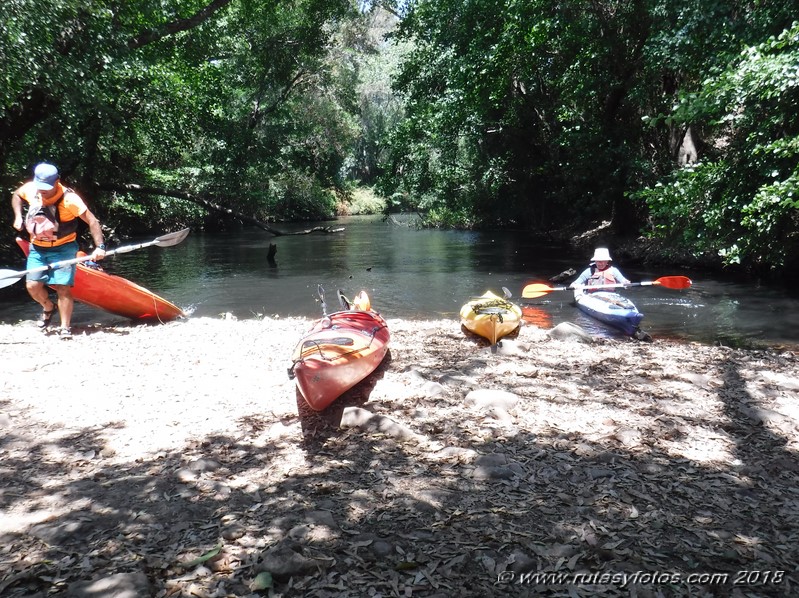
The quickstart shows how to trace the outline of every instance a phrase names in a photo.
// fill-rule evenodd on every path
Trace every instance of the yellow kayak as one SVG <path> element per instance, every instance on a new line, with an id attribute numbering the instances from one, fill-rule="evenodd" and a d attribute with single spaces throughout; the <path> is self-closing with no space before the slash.
<path id="1" fill-rule="evenodd" d="M 507 299 L 496 295 L 488 290 L 484 295 L 472 299 L 461 308 L 460 313 L 461 322 L 466 329 L 489 340 L 492 346 L 496 345 L 499 340 L 517 330 L 521 324 L 522 314 L 521 308 Z"/>

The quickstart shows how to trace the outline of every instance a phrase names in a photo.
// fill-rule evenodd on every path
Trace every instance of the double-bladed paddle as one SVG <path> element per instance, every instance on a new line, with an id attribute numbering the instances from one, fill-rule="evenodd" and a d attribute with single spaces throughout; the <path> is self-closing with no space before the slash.
<path id="1" fill-rule="evenodd" d="M 42 272 L 50 270 L 54 270 L 91 260 L 92 256 L 91 254 L 70 259 L 60 261 L 47 266 L 43 266 L 22 271 L 4 270 L 0 270 L 0 289 L 12 285 L 29 273 Z M 179 231 L 160 236 L 151 241 L 117 248 L 106 251 L 105 255 L 108 256 L 121 253 L 126 253 L 146 247 L 154 245 L 160 247 L 170 247 L 179 244 L 186 238 L 191 229 L 187 228 Z"/>
<path id="2" fill-rule="evenodd" d="M 692 281 L 688 277 L 682 276 L 665 276 L 652 281 L 639 282 L 635 283 L 618 283 L 603 285 L 594 285 L 590 286 L 591 290 L 607 289 L 616 288 L 638 286 L 661 286 L 671 289 L 684 289 L 688 288 L 692 285 Z M 555 291 L 575 290 L 583 288 L 590 288 L 585 286 L 571 287 L 553 287 L 544 283 L 533 283 L 525 286 L 522 293 L 522 297 L 529 299 L 540 297 L 548 293 Z"/>

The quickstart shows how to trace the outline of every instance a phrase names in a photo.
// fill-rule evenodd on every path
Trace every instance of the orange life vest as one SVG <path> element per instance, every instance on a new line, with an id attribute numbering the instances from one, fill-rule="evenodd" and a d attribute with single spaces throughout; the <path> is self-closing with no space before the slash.
<path id="1" fill-rule="evenodd" d="M 592 271 L 590 276 L 586 282 L 586 286 L 608 285 L 623 282 L 617 279 L 612 272 L 612 268 L 609 266 L 605 269 L 600 271 L 595 266 L 591 266 Z"/>
<path id="2" fill-rule="evenodd" d="M 54 196 L 45 200 L 33 186 L 25 185 L 19 195 L 29 204 L 25 219 L 25 226 L 30 236 L 31 242 L 35 245 L 43 247 L 54 247 L 70 242 L 76 238 L 79 220 L 73 210 L 64 205 L 66 196 L 70 194 L 70 204 L 77 204 L 79 212 L 83 203 L 73 190 L 58 183 L 57 187 L 58 191 Z"/>

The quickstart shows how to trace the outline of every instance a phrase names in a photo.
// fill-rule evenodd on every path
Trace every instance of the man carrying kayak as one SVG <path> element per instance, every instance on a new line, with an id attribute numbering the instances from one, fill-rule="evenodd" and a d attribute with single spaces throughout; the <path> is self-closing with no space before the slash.
<path id="1" fill-rule="evenodd" d="M 12 195 L 11 203 L 14 216 L 13 227 L 20 232 L 24 225 L 30 235 L 31 244 L 26 269 L 35 269 L 49 266 L 56 262 L 73 259 L 78 253 L 77 232 L 79 218 L 87 224 L 95 245 L 91 259 L 96 261 L 105 258 L 105 243 L 100 223 L 79 195 L 61 184 L 57 167 L 47 163 L 41 163 L 35 167 L 33 180 L 20 186 Z M 40 328 L 47 329 L 55 312 L 59 310 L 61 325 L 59 335 L 63 338 L 71 338 L 71 320 L 74 304 L 71 288 L 74 283 L 76 264 L 70 266 L 28 273 L 26 277 L 26 287 L 31 297 L 42 306 L 43 311 L 38 322 Z M 57 294 L 57 305 L 50 298 L 47 286 L 52 287 Z M 23 201 L 28 206 L 25 218 L 22 213 Z"/>

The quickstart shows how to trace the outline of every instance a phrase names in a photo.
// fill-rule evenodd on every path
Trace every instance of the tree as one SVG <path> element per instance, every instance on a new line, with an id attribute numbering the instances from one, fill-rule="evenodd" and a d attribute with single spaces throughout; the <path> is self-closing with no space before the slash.
<path id="1" fill-rule="evenodd" d="M 158 10 L 152 3 L 144 1 L 123 3 L 96 2 L 89 4 L 73 0 L 10 0 L 4 4 L 3 33 L 0 49 L 6 75 L 0 115 L 0 166 L 4 165 L 8 152 L 30 132 L 46 123 L 51 127 L 61 120 L 70 123 L 85 121 L 85 116 L 108 101 L 108 78 L 117 83 L 116 77 L 132 66 L 137 54 L 146 54 L 145 48 L 165 39 L 202 25 L 232 0 L 214 0 L 210 3 L 184 2 Z M 75 134 L 74 125 L 68 124 L 62 128 L 49 128 L 50 137 Z"/>
<path id="2" fill-rule="evenodd" d="M 799 103 L 799 22 L 761 43 L 747 47 L 719 73 L 703 82 L 700 92 L 684 95 L 669 116 L 653 120 L 654 124 L 665 118 L 684 125 L 700 122 L 715 141 L 715 148 L 695 164 L 675 171 L 658 184 L 642 191 L 640 195 L 650 207 L 655 234 L 668 239 L 696 253 L 718 253 L 727 264 L 743 264 L 763 271 L 784 266 L 799 259 L 799 117 L 796 108 Z"/>
<path id="3" fill-rule="evenodd" d="M 795 241 L 796 56 L 791 23 L 795 16 L 795 1 L 753 2 L 733 0 L 594 0 L 583 4 L 550 0 L 417 0 L 401 24 L 396 38 L 413 46 L 401 65 L 396 87 L 406 99 L 406 117 L 393 131 L 381 189 L 412 199 L 411 205 L 427 210 L 431 221 L 470 226 L 519 223 L 536 228 L 579 226 L 611 218 L 616 233 L 636 235 L 652 221 L 657 233 L 680 241 L 695 253 L 718 252 L 729 262 L 778 265 L 799 254 Z"/>
<path id="4" fill-rule="evenodd" d="M 357 77 L 352 81 L 357 93 L 357 106 L 355 111 L 359 118 L 357 139 L 352 153 L 345 166 L 347 178 L 364 185 L 373 185 L 382 173 L 382 166 L 387 156 L 386 140 L 390 130 L 402 121 L 404 116 L 402 99 L 392 89 L 392 80 L 397 71 L 399 61 L 407 49 L 404 45 L 391 43 L 387 40 L 398 24 L 398 16 L 378 5 L 368 12 L 363 20 L 359 21 L 363 28 L 359 35 L 362 43 L 356 45 L 360 51 L 351 56 L 354 62 L 353 74 Z M 343 47 L 353 47 L 357 44 L 349 43 Z"/>
<path id="5" fill-rule="evenodd" d="M 639 2 L 595 2 L 584 4 L 545 1 L 487 0 L 467 2 L 455 0 L 444 2 L 417 2 L 401 25 L 398 37 L 415 44 L 397 81 L 398 89 L 407 95 L 408 117 L 395 132 L 392 155 L 383 186 L 387 192 L 405 191 L 420 197 L 419 205 L 461 221 L 516 222 L 541 228 L 573 222 L 581 213 L 586 218 L 608 216 L 615 209 L 621 227 L 628 224 L 621 207 L 628 202 L 623 194 L 633 170 L 640 116 L 629 100 L 640 80 L 645 44 L 648 39 L 651 19 Z"/>
<path id="6" fill-rule="evenodd" d="M 57 162 L 66 178 L 86 189 L 119 181 L 211 194 L 221 190 L 256 219 L 328 215 L 337 200 L 329 190 L 339 184 L 339 171 L 353 141 L 350 109 L 340 91 L 346 89 L 328 56 L 336 33 L 344 23 L 359 16 L 344 0 L 302 0 L 290 4 L 257 2 L 253 0 L 91 2 L 69 0 L 11 0 L 4 5 L 0 51 L 7 83 L 0 92 L 0 167 L 17 178 L 42 158 Z M 98 212 L 130 226 L 150 227 L 164 218 L 197 220 L 203 211 L 168 197 L 135 196 L 118 192 L 98 199 Z"/>

